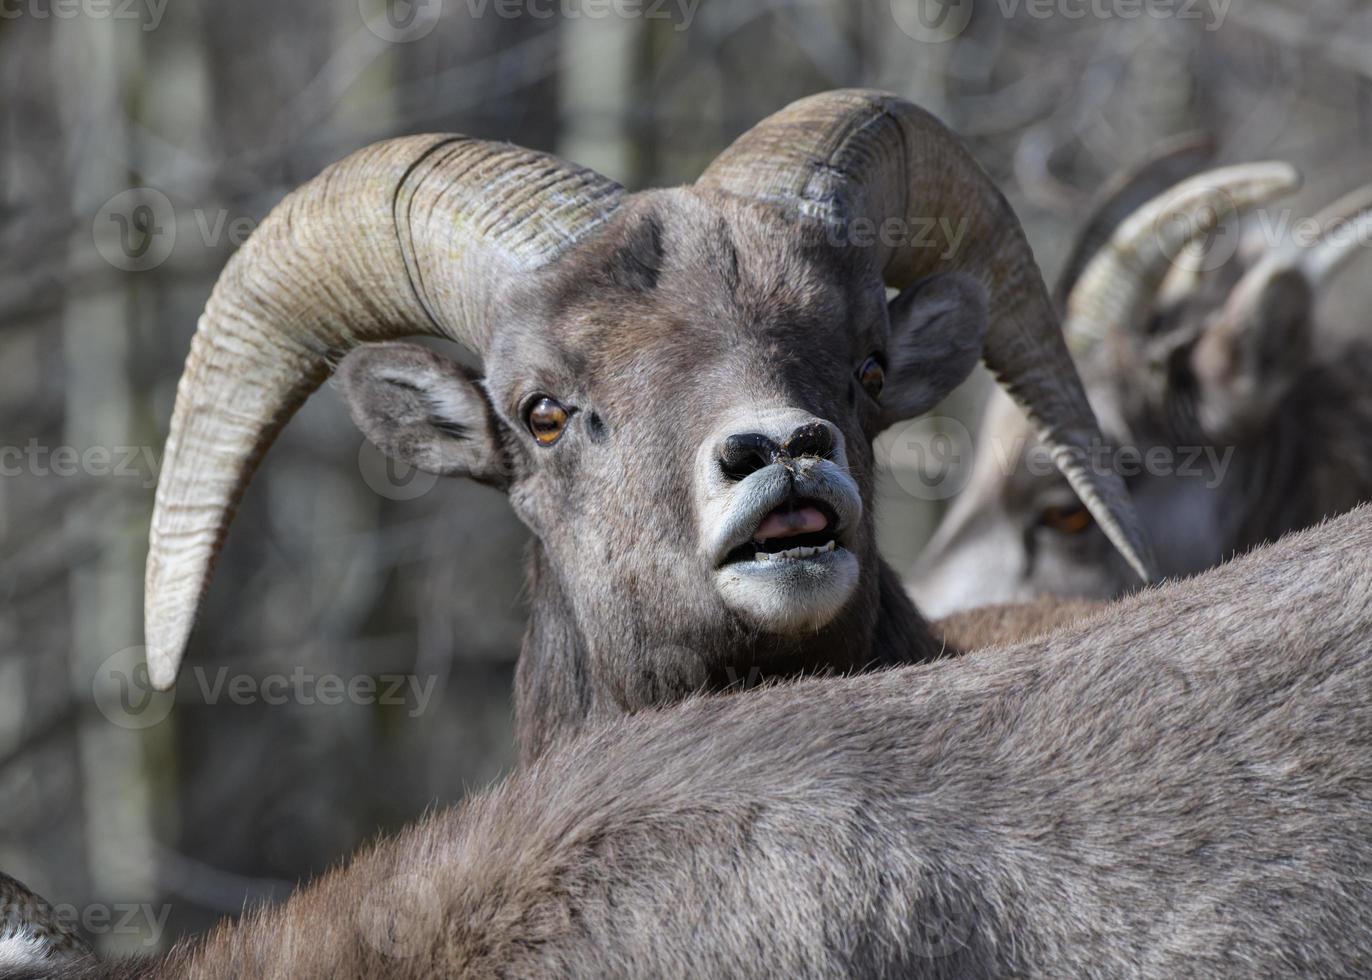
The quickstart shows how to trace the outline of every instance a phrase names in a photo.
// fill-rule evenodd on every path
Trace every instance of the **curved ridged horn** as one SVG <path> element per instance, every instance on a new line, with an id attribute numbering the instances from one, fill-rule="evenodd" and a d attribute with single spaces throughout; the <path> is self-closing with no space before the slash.
<path id="1" fill-rule="evenodd" d="M 515 146 L 446 135 L 426 135 L 379 142 L 335 164 L 283 200 L 226 265 L 200 318 L 179 386 L 152 517 L 145 597 L 145 632 L 150 679 L 161 689 L 173 684 L 196 614 L 235 507 L 260 459 L 286 421 L 328 375 L 332 365 L 356 344 L 418 333 L 446 337 L 482 352 L 495 322 L 490 303 L 501 283 L 550 261 L 606 218 L 621 198 L 619 186 L 591 171 Z"/>
<path id="2" fill-rule="evenodd" d="M 1060 310 L 1065 309 L 1070 294 L 1086 265 L 1105 246 L 1116 229 L 1127 217 L 1150 200 L 1201 170 L 1214 155 L 1216 148 L 1213 140 L 1204 135 L 1192 133 L 1176 137 L 1163 143 L 1144 161 L 1109 178 L 1093 196 L 1088 207 L 1089 216 L 1078 232 L 1053 290 L 1054 305 Z"/>
<path id="3" fill-rule="evenodd" d="M 1119 475 L 1088 466 L 1087 455 L 1101 437 L 1028 243 L 1010 205 L 957 138 L 933 116 L 896 96 L 877 91 L 847 90 L 821 94 L 797 101 L 746 132 L 711 164 L 697 184 L 780 206 L 787 213 L 822 222 L 857 245 L 875 227 L 874 257 L 887 285 L 898 289 L 943 270 L 956 270 L 978 279 L 988 291 L 990 322 L 984 345 L 985 364 L 1032 420 L 1058 466 L 1112 542 L 1143 580 L 1153 578 L 1150 550 Z M 942 220 L 943 241 L 931 242 L 926 233 Z"/>
<path id="4" fill-rule="evenodd" d="M 1267 248 L 1231 289 L 1224 305 L 1220 321 L 1229 332 L 1231 345 L 1241 335 L 1260 328 L 1268 320 L 1263 315 L 1267 285 L 1278 276 L 1293 272 L 1299 273 L 1309 285 L 1312 294 L 1365 244 L 1367 234 L 1372 228 L 1372 185 L 1366 185 L 1347 194 L 1319 211 L 1312 219 L 1313 226 L 1320 230 L 1320 237 L 1306 247 L 1296 240 L 1287 240 Z"/>
<path id="5" fill-rule="evenodd" d="M 1372 183 L 1351 191 L 1317 213 L 1314 218 L 1315 226 L 1323 230 L 1319 239 L 1302 253 L 1298 263 L 1312 286 L 1317 288 L 1340 269 L 1345 262 L 1367 243 L 1367 237 L 1372 228 Z"/>
<path id="6" fill-rule="evenodd" d="M 1108 242 L 1086 266 L 1068 300 L 1063 329 L 1073 353 L 1086 354 L 1113 331 L 1129 336 L 1140 331 L 1162 282 L 1190 242 L 1214 230 L 1222 221 L 1294 190 L 1301 180 L 1298 171 L 1287 162 L 1273 161 L 1218 168 L 1192 177 L 1148 201 L 1120 224 Z"/>

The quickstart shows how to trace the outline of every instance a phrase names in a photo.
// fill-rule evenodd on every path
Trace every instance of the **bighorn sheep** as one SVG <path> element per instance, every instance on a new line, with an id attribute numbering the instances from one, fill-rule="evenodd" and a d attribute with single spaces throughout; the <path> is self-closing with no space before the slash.
<path id="1" fill-rule="evenodd" d="M 1345 977 L 1363 975 L 1372 959 L 1372 577 L 1372 509 L 1365 507 L 1208 573 L 1119 600 L 1085 627 L 1032 643 L 855 677 L 804 680 L 682 703 L 591 727 L 461 808 L 433 816 L 296 894 L 282 907 L 256 910 L 155 962 L 56 970 L 61 977 L 703 977 Z"/>
<path id="2" fill-rule="evenodd" d="M 341 360 L 341 385 L 360 428 L 384 451 L 434 472 L 465 475 L 502 487 L 533 534 L 531 620 L 518 669 L 517 716 L 524 759 L 585 722 L 731 685 L 736 678 L 852 670 L 932 658 L 941 648 L 874 547 L 871 513 L 873 434 L 928 408 L 968 372 L 979 354 L 1033 420 L 1069 482 L 1139 576 L 1150 577 L 1150 559 L 1120 479 L 1086 466 L 1085 453 L 1100 436 L 1017 218 L 982 170 L 940 122 L 883 92 L 838 91 L 800 100 L 742 135 L 691 187 L 627 194 L 608 179 L 536 152 L 454 136 L 416 136 L 379 143 L 334 165 L 281 203 L 225 268 L 201 318 L 179 388 L 150 532 L 145 632 L 153 683 L 171 685 L 236 502 L 279 428 Z M 415 345 L 358 346 L 414 332 L 453 339 L 482 354 L 485 378 Z M 884 286 L 902 290 L 888 308 Z"/>
<path id="3" fill-rule="evenodd" d="M 1312 306 L 1330 276 L 1365 243 L 1372 226 L 1372 185 L 1348 194 L 1305 223 L 1292 223 L 1289 214 L 1259 213 L 1240 237 L 1238 216 L 1295 188 L 1299 176 L 1289 164 L 1267 163 L 1213 169 L 1167 189 L 1154 185 L 1158 168 L 1147 167 L 1109 198 L 1082 238 L 1100 247 L 1089 261 L 1071 261 L 1058 295 L 1066 297 L 1065 332 L 1088 392 L 1157 554 L 1160 574 L 1185 575 L 1372 498 L 1372 403 L 1365 388 L 1372 369 L 1372 344 L 1318 342 Z M 1039 595 L 1110 597 L 1134 587 L 1133 576 L 1109 554 L 1109 544 L 1066 484 L 1047 471 L 1033 431 L 1013 405 L 993 395 L 977 438 L 971 475 L 910 576 L 911 592 L 923 612 L 931 616 Z M 1159 229 L 1178 228 L 1203 236 L 1217 216 L 1231 227 L 1200 256 L 1157 244 Z M 1312 242 L 1282 234 L 1308 225 L 1321 232 Z M 1120 200 L 1140 197 L 1136 211 L 1120 216 Z M 1163 158 L 1162 171 L 1175 176 L 1175 158 Z M 1114 221 L 1113 239 L 1100 226 Z"/>

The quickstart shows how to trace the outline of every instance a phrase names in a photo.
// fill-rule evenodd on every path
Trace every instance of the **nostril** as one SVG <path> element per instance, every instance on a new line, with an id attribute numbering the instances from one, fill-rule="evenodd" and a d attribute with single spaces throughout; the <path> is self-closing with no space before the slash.
<path id="1" fill-rule="evenodd" d="M 731 479 L 740 480 L 773 462 L 780 451 L 776 443 L 768 437 L 759 433 L 742 433 L 727 436 L 721 444 L 719 451 L 719 463 L 724 474 Z"/>
<path id="2" fill-rule="evenodd" d="M 794 458 L 805 456 L 831 458 L 835 448 L 835 440 L 832 429 L 823 422 L 815 421 L 800 426 L 794 430 L 786 442 L 784 448 L 786 454 Z"/>

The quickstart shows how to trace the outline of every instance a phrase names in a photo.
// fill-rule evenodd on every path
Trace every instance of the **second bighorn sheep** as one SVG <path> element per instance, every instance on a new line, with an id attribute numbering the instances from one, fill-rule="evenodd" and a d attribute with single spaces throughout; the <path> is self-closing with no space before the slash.
<path id="1" fill-rule="evenodd" d="M 281 202 L 224 270 L 202 317 L 180 382 L 152 524 L 146 586 L 146 637 L 153 683 L 171 685 L 236 502 L 279 429 L 338 362 L 354 418 L 381 449 L 433 472 L 466 475 L 502 487 L 533 534 L 531 617 L 518 672 L 516 704 L 524 758 L 585 722 L 723 687 L 739 676 L 854 670 L 930 658 L 941 648 L 876 550 L 871 512 L 874 434 L 928 408 L 967 374 L 979 355 L 1033 420 L 1069 482 L 1140 577 L 1150 576 L 1149 556 L 1121 480 L 1088 467 L 1085 454 L 1099 434 L 1032 255 L 1013 211 L 955 136 L 922 110 L 886 93 L 852 90 L 807 97 L 748 130 L 689 187 L 629 194 L 596 173 L 517 147 L 454 136 L 416 136 L 377 144 L 338 163 Z M 358 346 L 416 332 L 452 339 L 481 353 L 484 378 L 416 346 Z"/>
<path id="2" fill-rule="evenodd" d="M 1033 643 L 874 674 L 768 686 L 732 697 L 707 697 L 591 727 L 461 808 L 432 816 L 292 896 L 282 907 L 255 910 L 154 962 L 41 964 L 29 977 L 156 979 L 185 977 L 398 978 L 878 977 L 987 978 L 1363 977 L 1372 958 L 1372 660 L 1371 508 L 1366 507 L 1196 578 L 1167 584 L 1113 604 L 1085 627 Z"/>
<path id="3" fill-rule="evenodd" d="M 1209 230 L 1208 207 L 1236 233 L 1251 210 L 1297 188 L 1296 169 L 1281 163 L 1239 165 L 1207 171 L 1176 183 L 1178 165 L 1196 158 L 1183 150 L 1148 163 L 1105 199 L 1087 224 L 1060 286 L 1068 343 L 1154 546 L 1160 575 L 1190 574 L 1372 498 L 1372 403 L 1365 380 L 1372 371 L 1372 345 L 1364 337 L 1335 343 L 1315 318 L 1315 305 L 1335 272 L 1365 247 L 1372 224 L 1372 184 L 1351 192 L 1314 215 L 1312 241 L 1276 234 L 1290 227 L 1286 215 L 1258 214 L 1242 237 L 1223 235 L 1199 258 L 1156 246 L 1157 228 L 1173 224 L 1200 238 Z M 1045 595 L 1109 598 L 1136 586 L 1135 579 L 1079 504 L 1071 488 L 1044 465 L 1032 426 L 1009 401 L 994 394 L 988 404 L 967 489 L 957 498 L 917 565 L 910 582 L 914 598 L 929 616 Z M 1227 188 L 1247 188 L 1264 172 L 1263 193 L 1224 198 Z"/>

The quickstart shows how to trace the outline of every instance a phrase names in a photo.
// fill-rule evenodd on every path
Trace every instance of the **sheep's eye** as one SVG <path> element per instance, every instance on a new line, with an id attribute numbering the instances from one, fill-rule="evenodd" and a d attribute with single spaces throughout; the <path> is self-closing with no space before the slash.
<path id="1" fill-rule="evenodd" d="M 870 355 L 862 364 L 857 372 L 857 378 L 864 389 L 873 399 L 878 399 L 884 384 L 884 368 L 876 355 Z"/>
<path id="2" fill-rule="evenodd" d="M 550 445 L 558 440 L 565 428 L 570 417 L 570 413 L 567 408 L 555 400 L 546 396 L 535 399 L 531 404 L 526 415 L 526 423 L 534 438 L 542 445 Z"/>
<path id="3" fill-rule="evenodd" d="M 1039 524 L 1064 534 L 1075 535 L 1089 528 L 1093 522 L 1092 516 L 1083 505 L 1062 507 L 1051 506 L 1044 509 L 1040 515 Z"/>

